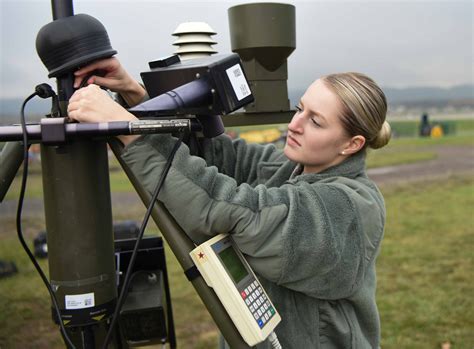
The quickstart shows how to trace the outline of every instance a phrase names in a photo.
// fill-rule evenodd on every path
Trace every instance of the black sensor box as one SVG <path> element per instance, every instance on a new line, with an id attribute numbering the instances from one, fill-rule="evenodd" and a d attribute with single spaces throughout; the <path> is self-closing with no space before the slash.
<path id="1" fill-rule="evenodd" d="M 191 108 L 187 112 L 191 114 L 212 115 L 220 115 L 227 114 L 244 106 L 254 100 L 239 57 L 237 54 L 227 54 L 225 55 L 215 55 L 207 57 L 175 62 L 167 66 L 161 67 L 156 62 L 150 62 L 151 70 L 141 73 L 141 77 L 148 93 L 151 98 L 164 94 L 188 83 L 202 79 L 205 83 L 197 85 L 201 89 L 207 90 L 198 92 L 209 94 L 208 104 Z M 181 110 L 181 113 L 186 112 Z"/>

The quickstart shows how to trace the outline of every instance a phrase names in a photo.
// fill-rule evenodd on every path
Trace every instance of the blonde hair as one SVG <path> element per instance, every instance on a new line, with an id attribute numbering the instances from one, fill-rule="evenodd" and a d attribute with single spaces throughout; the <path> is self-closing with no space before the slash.
<path id="1" fill-rule="evenodd" d="M 370 78 L 364 74 L 352 72 L 327 75 L 321 78 L 325 85 L 333 91 L 339 98 L 343 107 L 340 117 L 345 131 L 352 137 L 358 135 L 362 135 L 366 140 L 365 146 L 375 149 L 381 148 L 387 144 L 391 137 L 391 130 L 390 126 L 386 120 L 387 106 L 386 98 L 383 92 L 377 84 Z"/>

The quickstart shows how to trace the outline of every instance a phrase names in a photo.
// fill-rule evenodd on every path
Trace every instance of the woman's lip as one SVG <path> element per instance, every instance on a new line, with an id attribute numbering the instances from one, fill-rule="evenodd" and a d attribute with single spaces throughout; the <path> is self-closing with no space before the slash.
<path id="1" fill-rule="evenodd" d="M 287 139 L 289 140 L 287 140 L 289 144 L 290 145 L 294 145 L 301 146 L 301 144 L 294 138 L 292 136 L 288 134 Z"/>

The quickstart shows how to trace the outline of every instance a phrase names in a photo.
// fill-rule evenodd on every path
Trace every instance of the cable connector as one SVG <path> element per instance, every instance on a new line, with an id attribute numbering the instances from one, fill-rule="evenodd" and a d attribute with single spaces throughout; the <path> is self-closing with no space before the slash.
<path id="1" fill-rule="evenodd" d="M 50 116 L 54 118 L 62 116 L 60 114 L 60 112 L 58 98 L 57 94 L 55 92 L 50 85 L 46 83 L 41 83 L 43 84 L 40 84 L 35 87 L 35 91 L 36 95 L 44 99 L 52 97 L 52 105 L 51 112 Z"/>
<path id="2" fill-rule="evenodd" d="M 35 91 L 38 96 L 44 99 L 51 97 L 56 96 L 56 94 L 50 85 L 46 84 L 47 83 L 44 83 L 40 84 L 35 87 Z"/>

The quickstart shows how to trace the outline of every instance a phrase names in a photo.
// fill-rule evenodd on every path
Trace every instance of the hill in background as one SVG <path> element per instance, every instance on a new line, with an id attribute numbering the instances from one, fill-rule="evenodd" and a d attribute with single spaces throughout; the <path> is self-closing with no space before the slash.
<path id="1" fill-rule="evenodd" d="M 402 106 L 412 106 L 416 107 L 431 106 L 437 106 L 442 107 L 455 105 L 462 106 L 474 107 L 474 85 L 468 84 L 463 85 L 458 85 L 450 88 L 430 87 L 420 87 L 400 88 L 384 87 L 382 88 L 387 98 L 389 106 L 393 107 Z M 300 91 L 294 90 L 289 92 L 291 102 L 295 105 L 304 92 L 304 90 Z"/>

